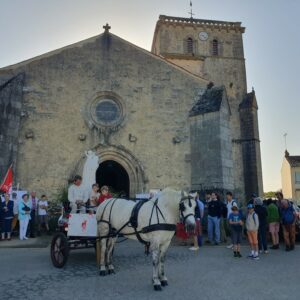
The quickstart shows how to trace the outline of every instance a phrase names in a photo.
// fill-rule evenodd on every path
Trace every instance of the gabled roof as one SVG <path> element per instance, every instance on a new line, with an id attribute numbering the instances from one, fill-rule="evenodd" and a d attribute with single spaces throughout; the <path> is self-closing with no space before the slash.
<path id="1" fill-rule="evenodd" d="M 97 39 L 102 38 L 109 36 L 122 42 L 142 52 L 147 55 L 168 65 L 200 81 L 204 84 L 206 84 L 209 82 L 207 80 L 190 72 L 183 68 L 167 60 L 162 57 L 152 53 L 121 38 L 115 35 L 110 32 L 105 32 L 101 34 L 73 44 L 63 47 L 29 59 L 16 64 L 5 67 L 0 69 L 0 74 L 1 76 L 1 71 L 12 70 L 30 63 L 34 61 L 52 56 L 58 54 L 64 50 L 83 46 L 89 43 L 94 43 Z"/>
<path id="2" fill-rule="evenodd" d="M 285 152 L 285 157 L 288 162 L 289 163 L 291 167 L 300 167 L 300 156 L 290 156 L 288 151 Z"/>
<path id="3" fill-rule="evenodd" d="M 217 87 L 207 88 L 203 95 L 200 95 L 198 100 L 189 113 L 189 116 L 196 116 L 196 115 L 219 111 L 223 100 L 226 95 L 226 91 L 224 86 L 219 86 L 221 87 Z"/>

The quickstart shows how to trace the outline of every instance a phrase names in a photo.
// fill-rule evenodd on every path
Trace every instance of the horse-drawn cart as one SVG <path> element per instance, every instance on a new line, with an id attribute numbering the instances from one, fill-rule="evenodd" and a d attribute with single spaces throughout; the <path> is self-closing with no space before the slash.
<path id="1" fill-rule="evenodd" d="M 51 245 L 51 259 L 54 266 L 58 268 L 62 268 L 66 263 L 68 259 L 69 253 L 72 250 L 92 248 L 96 249 L 97 239 L 97 226 L 96 215 L 93 213 L 88 213 L 84 214 L 63 214 L 60 218 L 58 222 L 59 232 L 55 234 L 52 240 Z"/>

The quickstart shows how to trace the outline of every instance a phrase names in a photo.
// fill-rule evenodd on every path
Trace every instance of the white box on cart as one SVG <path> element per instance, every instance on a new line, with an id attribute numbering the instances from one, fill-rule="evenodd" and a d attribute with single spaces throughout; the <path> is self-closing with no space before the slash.
<path id="1" fill-rule="evenodd" d="M 68 226 L 68 231 L 67 235 L 69 236 L 88 237 L 96 237 L 97 235 L 97 224 L 96 215 L 94 214 L 71 214 L 69 215 Z"/>

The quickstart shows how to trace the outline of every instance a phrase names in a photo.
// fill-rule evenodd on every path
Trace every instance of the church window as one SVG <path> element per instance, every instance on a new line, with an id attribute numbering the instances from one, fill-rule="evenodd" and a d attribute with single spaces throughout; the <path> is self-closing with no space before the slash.
<path id="1" fill-rule="evenodd" d="M 214 56 L 218 56 L 219 54 L 219 44 L 217 39 L 214 39 L 212 42 L 212 55 Z"/>
<path id="2" fill-rule="evenodd" d="M 105 124 L 106 125 L 113 123 L 120 118 L 120 110 L 117 104 L 113 101 L 109 99 L 102 99 L 96 106 L 95 111 L 95 115 L 97 119 L 97 121 Z"/>
<path id="3" fill-rule="evenodd" d="M 191 55 L 194 51 L 194 45 L 193 45 L 194 43 L 192 38 L 190 36 L 187 40 L 187 53 L 191 53 Z"/>
<path id="4" fill-rule="evenodd" d="M 123 102 L 119 96 L 112 92 L 101 92 L 90 104 L 88 107 L 90 117 L 89 122 L 92 121 L 93 125 L 98 128 L 105 130 L 108 128 L 115 129 L 117 130 L 124 119 L 124 111 Z"/>

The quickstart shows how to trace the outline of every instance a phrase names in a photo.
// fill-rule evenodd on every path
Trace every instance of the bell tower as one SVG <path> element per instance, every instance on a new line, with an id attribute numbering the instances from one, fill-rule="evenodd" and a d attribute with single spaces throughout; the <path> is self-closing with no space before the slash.
<path id="1" fill-rule="evenodd" d="M 225 88 L 226 93 L 231 113 L 229 121 L 229 125 L 232 141 L 232 157 L 234 164 L 233 172 L 234 184 L 233 191 L 242 196 L 246 195 L 245 184 L 252 182 L 248 188 L 261 191 L 262 184 L 261 173 L 261 161 L 259 147 L 259 141 L 256 137 L 257 149 L 256 154 L 251 156 L 251 162 L 252 166 L 258 165 L 250 175 L 243 169 L 248 167 L 245 155 L 245 145 L 242 146 L 245 133 L 245 128 L 243 120 L 253 111 L 241 109 L 240 106 L 247 94 L 246 71 L 243 44 L 243 36 L 245 29 L 240 22 L 232 22 L 200 19 L 192 18 L 184 18 L 160 15 L 156 25 L 152 45 L 152 53 L 162 57 L 167 60 L 190 72 L 211 82 L 216 86 L 221 86 Z M 258 122 L 256 117 L 251 124 L 253 133 L 258 127 Z M 249 181 L 245 176 L 251 178 Z"/>

